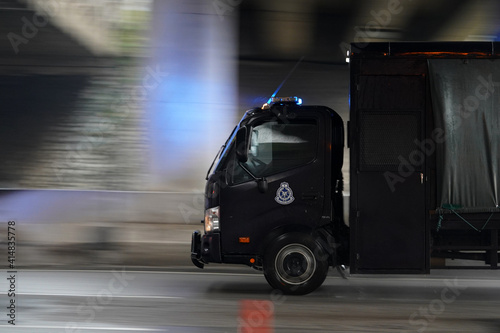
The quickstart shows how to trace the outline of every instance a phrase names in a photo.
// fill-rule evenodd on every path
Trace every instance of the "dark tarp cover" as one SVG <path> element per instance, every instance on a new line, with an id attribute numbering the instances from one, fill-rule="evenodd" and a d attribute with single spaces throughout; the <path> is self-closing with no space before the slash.
<path id="1" fill-rule="evenodd" d="M 442 208 L 450 207 L 463 212 L 488 212 L 498 211 L 500 191 L 499 186 L 500 169 L 499 164 L 500 150 L 500 60 L 484 59 L 433 59 L 428 61 L 432 104 L 436 131 L 444 130 L 444 138 L 436 140 L 437 151 L 438 205 Z"/>

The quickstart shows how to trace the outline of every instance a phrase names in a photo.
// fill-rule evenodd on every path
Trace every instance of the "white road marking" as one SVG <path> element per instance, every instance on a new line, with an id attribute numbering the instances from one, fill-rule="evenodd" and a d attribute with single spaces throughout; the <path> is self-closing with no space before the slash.
<path id="1" fill-rule="evenodd" d="M 146 331 L 157 332 L 165 332 L 165 329 L 138 328 L 130 328 L 108 327 L 72 327 L 72 329 L 81 330 L 100 330 L 123 331 L 135 331 L 142 332 Z M 52 326 L 24 325 L 20 325 L 16 324 L 15 327 L 17 329 L 23 329 L 21 328 L 30 329 L 67 329 L 67 326 Z M 0 327 L 12 327 L 11 325 L 7 326 L 8 325 L 0 325 Z"/>
<path id="2" fill-rule="evenodd" d="M 375 275 L 347 275 L 349 281 L 365 281 L 370 280 L 378 282 L 388 281 L 423 282 L 435 282 L 444 280 L 457 278 L 461 282 L 499 282 L 497 276 L 500 277 L 500 269 L 494 277 L 490 276 L 474 277 L 455 275 L 423 275 L 418 277 L 412 276 L 405 277 L 401 276 Z M 230 276 L 251 277 L 259 277 L 263 274 L 255 273 L 214 272 L 202 271 L 197 272 L 189 271 L 152 271 L 130 270 L 124 270 L 129 274 L 145 274 L 198 275 Z M 117 269 L 95 270 L 58 270 L 28 269 L 18 269 L 19 273 L 27 272 L 61 273 L 59 272 L 72 273 L 79 273 L 83 272 L 88 273 L 107 273 L 119 272 L 122 270 L 118 268 Z M 340 279 L 339 276 L 332 273 L 334 275 L 328 275 L 328 279 Z"/>
<path id="3" fill-rule="evenodd" d="M 82 297 L 97 296 L 99 295 L 89 293 L 89 294 L 69 294 L 43 293 L 16 293 L 16 295 L 33 296 L 46 296 L 69 297 Z M 186 297 L 166 296 L 162 296 L 142 295 L 112 295 L 112 298 L 134 298 L 139 299 L 137 298 L 148 299 L 183 299 Z"/>
<path id="4" fill-rule="evenodd" d="M 206 272 L 202 271 L 198 272 L 192 272 L 170 271 L 145 271 L 125 270 L 127 274 L 163 274 L 186 275 L 219 275 L 232 276 L 261 276 L 261 274 L 255 273 L 244 273 L 222 272 Z M 47 270 L 25 269 L 19 269 L 18 272 L 34 272 L 55 273 L 59 273 L 63 272 L 68 273 L 79 273 L 83 272 L 88 273 L 106 273 L 120 272 L 120 269 L 112 270 Z"/>

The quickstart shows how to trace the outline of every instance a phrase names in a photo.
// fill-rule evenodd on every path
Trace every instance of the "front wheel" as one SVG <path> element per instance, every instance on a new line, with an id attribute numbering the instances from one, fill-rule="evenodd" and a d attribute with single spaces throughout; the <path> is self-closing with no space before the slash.
<path id="1" fill-rule="evenodd" d="M 264 256 L 263 268 L 266 279 L 271 286 L 282 291 L 286 294 L 301 295 L 307 294 L 318 288 L 324 281 L 327 275 L 328 269 L 328 258 L 321 246 L 317 243 L 313 237 L 307 234 L 291 233 L 280 236 L 271 243 Z"/>

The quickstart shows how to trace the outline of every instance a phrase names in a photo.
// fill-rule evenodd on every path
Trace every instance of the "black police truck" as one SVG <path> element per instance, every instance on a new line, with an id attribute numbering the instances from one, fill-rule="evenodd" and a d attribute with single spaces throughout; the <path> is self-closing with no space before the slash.
<path id="1" fill-rule="evenodd" d="M 500 42 L 394 43 L 351 44 L 350 55 L 350 118 L 347 137 L 350 150 L 350 180 L 349 227 L 343 220 L 343 185 L 342 172 L 344 141 L 344 125 L 339 115 L 329 107 L 303 105 L 298 97 L 272 98 L 264 106 L 247 111 L 217 156 L 206 183 L 204 233 L 193 232 L 191 257 L 194 264 L 202 269 L 206 263 L 225 263 L 244 264 L 261 270 L 271 286 L 290 294 L 306 294 L 318 288 L 326 278 L 329 266 L 348 265 L 351 273 L 429 273 L 431 267 L 450 267 L 451 259 L 482 260 L 480 267 L 496 269 L 498 263 L 500 216 Z"/>

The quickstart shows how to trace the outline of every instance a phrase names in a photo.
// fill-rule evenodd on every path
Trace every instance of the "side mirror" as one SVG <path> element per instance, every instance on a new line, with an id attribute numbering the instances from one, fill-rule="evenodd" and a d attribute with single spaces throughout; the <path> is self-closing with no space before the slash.
<path id="1" fill-rule="evenodd" d="M 239 162 L 244 163 L 248 160 L 248 153 L 250 146 L 249 134 L 251 133 L 252 129 L 253 128 L 244 126 L 239 129 L 236 134 L 236 156 Z"/>
<path id="2" fill-rule="evenodd" d="M 268 184 L 267 179 L 263 178 L 259 179 L 257 181 L 258 188 L 261 193 L 266 193 L 268 190 Z"/>

